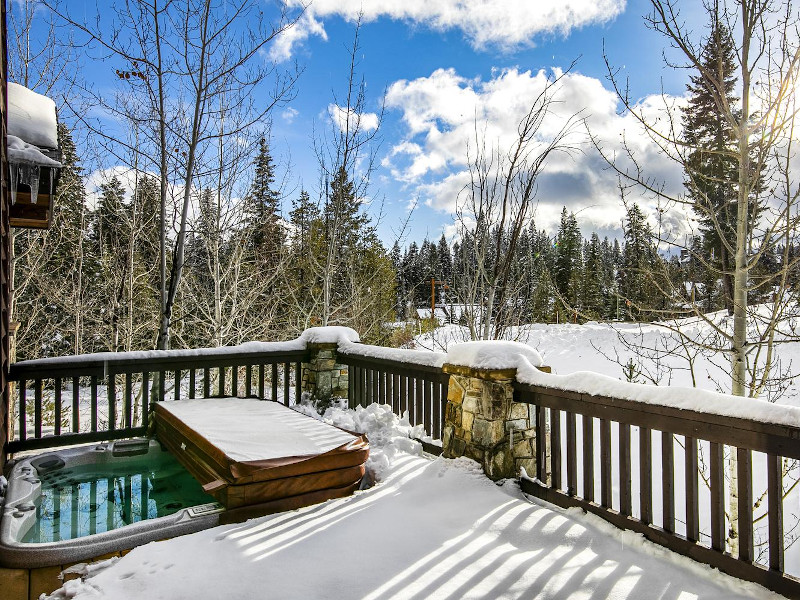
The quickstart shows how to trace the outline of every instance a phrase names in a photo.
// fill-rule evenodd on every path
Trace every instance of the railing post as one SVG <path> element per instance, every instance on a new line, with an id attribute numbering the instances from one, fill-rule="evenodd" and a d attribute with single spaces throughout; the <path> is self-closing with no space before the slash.
<path id="1" fill-rule="evenodd" d="M 302 363 L 302 392 L 309 394 L 312 398 L 319 399 L 339 398 L 348 399 L 348 366 L 337 362 L 337 343 L 316 343 L 308 342 L 307 347 L 309 357 L 307 361 Z"/>
<path id="2" fill-rule="evenodd" d="M 521 466 L 530 474 L 536 473 L 535 442 L 535 416 L 531 414 L 533 408 L 526 404 L 514 402 L 514 393 L 512 384 L 516 374 L 516 369 L 477 369 L 445 363 L 443 370 L 450 378 L 443 433 L 443 456 L 450 458 L 465 456 L 473 459 L 481 464 L 486 475 L 494 480 L 517 476 Z"/>

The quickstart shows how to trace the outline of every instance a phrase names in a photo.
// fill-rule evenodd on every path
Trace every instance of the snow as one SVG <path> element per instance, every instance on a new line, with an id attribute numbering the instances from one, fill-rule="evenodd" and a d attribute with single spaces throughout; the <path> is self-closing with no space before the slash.
<path id="1" fill-rule="evenodd" d="M 360 342 L 360 336 L 356 331 L 349 327 L 335 326 L 328 326 L 326 327 L 314 327 L 305 330 L 298 339 L 308 343 L 315 343 L 319 344 L 326 343 L 353 342 L 351 343 Z"/>
<path id="2" fill-rule="evenodd" d="M 372 358 L 402 362 L 406 363 L 439 368 L 446 362 L 446 354 L 442 352 L 436 352 L 421 350 L 416 350 L 400 349 L 367 345 L 353 343 L 345 341 L 339 343 L 338 347 L 339 351 L 349 354 Z"/>
<path id="3" fill-rule="evenodd" d="M 800 408 L 778 405 L 759 399 L 745 398 L 698 389 L 673 386 L 663 387 L 626 382 L 593 372 L 577 372 L 566 375 L 556 375 L 544 373 L 530 365 L 520 367 L 517 373 L 517 380 L 525 383 L 592 395 L 619 398 L 650 404 L 744 419 L 793 427 L 800 427 Z"/>
<path id="4" fill-rule="evenodd" d="M 244 462 L 321 454 L 355 440 L 354 436 L 334 427 L 313 420 L 275 402 L 241 398 L 221 398 L 169 401 L 161 403 L 161 407 L 173 414 L 233 460 Z"/>
<path id="5" fill-rule="evenodd" d="M 306 346 L 301 337 L 294 340 L 279 342 L 249 342 L 234 346 L 171 350 L 159 350 L 120 352 L 106 352 L 47 358 L 22 361 L 16 364 L 27 366 L 53 366 L 66 363 L 72 364 L 102 362 L 120 362 L 134 360 L 157 360 L 165 358 L 180 358 L 228 355 L 242 353 L 281 352 L 285 351 L 304 350 Z"/>
<path id="6" fill-rule="evenodd" d="M 19 164 L 23 163 L 36 166 L 60 168 L 62 166 L 60 162 L 52 159 L 42 153 L 37 146 L 32 145 L 13 135 L 8 135 L 7 138 L 9 162 Z"/>
<path id="7" fill-rule="evenodd" d="M 384 407 L 374 405 L 355 411 L 332 409 L 324 419 L 367 429 L 372 448 L 382 448 L 384 459 L 381 482 L 351 497 L 138 547 L 124 557 L 86 569 L 86 580 L 67 581 L 52 597 L 81 599 L 144 598 L 176 600 L 202 598 L 244 599 L 264 596 L 286 599 L 469 598 L 684 598 L 721 599 L 778 597 L 761 588 L 732 578 L 647 542 L 642 536 L 617 529 L 577 510 L 563 511 L 545 503 L 527 499 L 512 480 L 497 486 L 483 475 L 478 464 L 466 458 L 429 460 L 407 439 L 408 426 Z"/>
<path id="8" fill-rule="evenodd" d="M 7 134 L 21 139 L 30 144 L 46 148 L 58 148 L 57 135 L 56 108 L 55 104 L 50 98 L 32 91 L 16 83 L 8 82 L 8 113 Z"/>
<path id="9" fill-rule="evenodd" d="M 543 363 L 540 354 L 532 348 L 519 342 L 494 340 L 486 341 L 467 342 L 453 345 L 447 350 L 447 362 L 454 365 L 465 366 L 477 369 L 515 369 L 526 364 L 540 367 Z"/>

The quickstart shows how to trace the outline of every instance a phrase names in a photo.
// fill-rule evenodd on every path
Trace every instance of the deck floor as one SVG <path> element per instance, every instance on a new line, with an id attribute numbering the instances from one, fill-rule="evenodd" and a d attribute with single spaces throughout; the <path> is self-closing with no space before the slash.
<path id="1" fill-rule="evenodd" d="M 140 547 L 84 583 L 70 582 L 79 598 L 287 598 L 366 599 L 409 598 L 609 598 L 616 599 L 769 598 L 778 597 L 757 586 L 738 581 L 643 541 L 638 535 L 620 531 L 577 512 L 567 512 L 524 499 L 513 481 L 499 487 L 484 477 L 469 460 L 433 460 L 405 454 L 394 457 L 388 477 L 380 484 L 352 497 Z"/>

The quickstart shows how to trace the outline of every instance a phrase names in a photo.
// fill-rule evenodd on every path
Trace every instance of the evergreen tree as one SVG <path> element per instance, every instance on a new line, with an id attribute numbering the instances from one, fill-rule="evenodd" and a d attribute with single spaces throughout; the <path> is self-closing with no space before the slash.
<path id="1" fill-rule="evenodd" d="M 268 141 L 264 138 L 260 138 L 258 153 L 254 162 L 254 178 L 245 202 L 245 214 L 246 227 L 249 232 L 251 245 L 255 253 L 267 259 L 273 259 L 282 246 L 284 235 L 280 222 L 280 193 L 274 189 L 275 179 L 275 166 L 271 156 Z"/>
<path id="2" fill-rule="evenodd" d="M 578 298 L 580 286 L 580 279 L 582 264 L 582 238 L 574 213 L 568 213 L 565 206 L 562 211 L 560 226 L 556 240 L 555 260 L 553 277 L 556 287 L 560 295 L 569 308 L 578 307 Z"/>
<path id="3" fill-rule="evenodd" d="M 706 253 L 710 258 L 708 263 L 722 279 L 724 292 L 723 301 L 730 314 L 733 310 L 733 254 L 729 249 L 735 247 L 738 194 L 738 162 L 733 125 L 726 117 L 723 106 L 735 107 L 737 103 L 736 90 L 737 81 L 735 48 L 729 30 L 716 14 L 700 56 L 703 72 L 691 76 L 687 88 L 689 99 L 683 115 L 685 143 L 691 148 L 685 164 L 685 186 L 699 219 Z M 753 198 L 750 220 L 755 221 L 759 206 Z"/>
<path id="4" fill-rule="evenodd" d="M 628 318 L 634 318 L 638 317 L 642 309 L 652 307 L 656 292 L 653 288 L 652 284 L 656 258 L 656 251 L 652 242 L 653 234 L 644 214 L 635 202 L 628 208 L 624 225 L 624 246 L 622 252 L 622 267 L 620 271 L 619 291 L 625 302 Z"/>

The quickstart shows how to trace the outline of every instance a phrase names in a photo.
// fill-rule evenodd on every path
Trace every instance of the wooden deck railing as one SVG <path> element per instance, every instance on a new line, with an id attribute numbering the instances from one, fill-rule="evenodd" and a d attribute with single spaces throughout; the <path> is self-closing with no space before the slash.
<path id="1" fill-rule="evenodd" d="M 364 406 L 374 402 L 391 405 L 393 412 L 401 416 L 407 410 L 410 423 L 414 425 L 422 424 L 426 432 L 434 439 L 441 439 L 448 390 L 449 376 L 443 373 L 440 367 L 339 352 L 337 361 L 348 366 L 349 373 L 348 386 L 349 407 Z"/>
<path id="2" fill-rule="evenodd" d="M 150 402 L 155 400 L 234 396 L 269 398 L 289 404 L 292 392 L 299 398 L 301 362 L 308 356 L 305 349 L 300 350 L 163 353 L 151 352 L 146 357 L 106 354 L 101 358 L 71 357 L 17 363 L 10 367 L 10 380 L 17 382 L 17 426 L 14 437 L 7 445 L 7 452 L 13 452 L 137 436 L 145 433 Z"/>
<path id="3" fill-rule="evenodd" d="M 533 405 L 536 417 L 537 461 L 536 479 L 521 479 L 523 491 L 563 507 L 578 507 L 597 515 L 623 529 L 632 530 L 661 545 L 737 577 L 753 581 L 790 597 L 800 597 L 800 580 L 785 573 L 784 476 L 800 457 L 800 428 L 679 409 L 614 398 L 587 395 L 514 382 L 515 400 Z M 725 550 L 730 520 L 726 518 L 726 452 L 735 454 L 738 485 L 738 553 L 734 556 Z M 760 512 L 767 520 L 763 559 L 758 560 L 754 538 L 754 453 L 763 453 L 759 463 L 766 488 Z M 683 456 L 683 486 L 676 479 L 675 445 Z M 710 531 L 701 533 L 700 514 L 710 514 Z M 701 512 L 699 486 L 707 486 L 702 497 L 711 499 Z M 661 498 L 654 498 L 654 473 L 660 480 Z M 685 521 L 676 529 L 676 504 Z M 638 479 L 638 497 L 632 494 L 632 479 Z M 654 506 L 660 509 L 661 519 L 654 519 Z M 599 473 L 596 469 L 595 451 L 599 450 Z M 658 451 L 654 454 L 654 435 Z M 675 494 L 680 487 L 685 493 Z"/>

